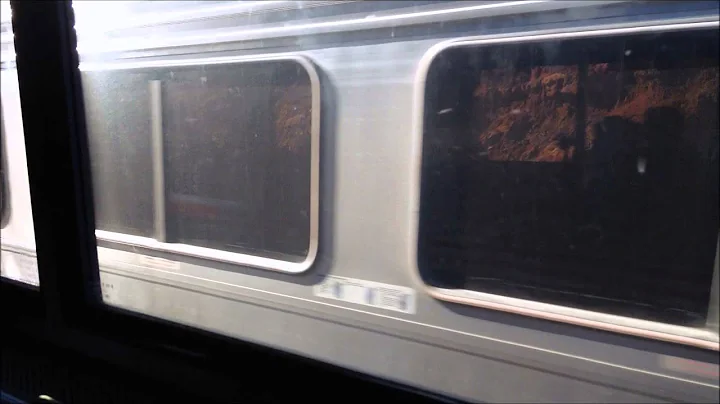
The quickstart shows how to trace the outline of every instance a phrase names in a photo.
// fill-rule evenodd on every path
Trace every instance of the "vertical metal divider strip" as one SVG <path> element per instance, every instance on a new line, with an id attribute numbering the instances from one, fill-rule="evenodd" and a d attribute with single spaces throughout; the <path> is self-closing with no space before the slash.
<path id="1" fill-rule="evenodd" d="M 8 176 L 7 161 L 5 138 L 5 127 L 4 114 L 2 110 L 2 103 L 0 100 L 0 171 L 0 230 L 6 225 L 10 215 L 10 206 L 9 181 L 5 178 Z"/>
<path id="2" fill-rule="evenodd" d="M 166 216 L 164 170 L 164 147 L 162 97 L 162 82 L 159 80 L 150 80 L 149 86 L 151 117 L 152 162 L 154 217 L 154 235 L 156 240 L 160 242 L 166 242 Z"/>
<path id="3" fill-rule="evenodd" d="M 714 270 L 710 295 L 710 301 L 708 311 L 706 326 L 713 331 L 718 332 L 720 328 L 720 304 L 720 276 L 719 272 L 720 262 L 720 233 L 718 237 L 718 242 L 716 250 L 716 256 L 714 266 Z"/>

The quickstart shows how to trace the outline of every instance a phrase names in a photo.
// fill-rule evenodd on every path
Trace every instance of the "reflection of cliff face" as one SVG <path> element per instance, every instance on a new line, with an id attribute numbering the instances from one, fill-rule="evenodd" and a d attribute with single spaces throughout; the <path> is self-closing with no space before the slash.
<path id="1" fill-rule="evenodd" d="M 571 158 L 574 152 L 573 140 L 574 136 L 578 75 L 576 67 L 550 67 L 534 67 L 526 72 L 503 70 L 483 72 L 475 92 L 474 120 L 473 125 L 483 148 L 487 149 L 490 160 L 560 161 Z M 671 70 L 653 70 L 623 71 L 619 65 L 598 64 L 589 66 L 586 84 L 586 125 L 585 148 L 590 151 L 594 146 L 599 123 L 608 117 L 617 117 L 638 124 L 644 123 L 646 113 L 650 108 L 673 107 L 681 112 L 685 122 L 694 122 L 685 128 L 685 134 L 712 132 L 712 128 L 699 127 L 712 122 L 702 117 L 715 112 L 712 105 L 717 105 L 718 68 Z"/>
<path id="2" fill-rule="evenodd" d="M 275 124 L 276 136 L 276 141 L 279 147 L 284 148 L 294 153 L 298 153 L 309 145 L 311 125 L 311 107 L 312 94 L 308 85 L 296 85 L 287 89 L 283 89 L 282 95 L 275 105 L 275 110 L 276 120 Z"/>
<path id="3" fill-rule="evenodd" d="M 554 161 L 563 160 L 565 153 L 561 139 L 573 134 L 575 122 L 574 100 L 577 89 L 577 73 L 575 68 L 537 67 L 526 73 L 515 73 L 511 70 L 493 71 L 484 73 L 474 94 L 476 98 L 474 127 L 478 128 L 481 145 L 486 149 L 491 160 L 515 160 Z"/>
<path id="4" fill-rule="evenodd" d="M 167 134 L 165 148 L 167 176 L 166 180 L 171 192 L 169 218 L 171 235 L 178 239 L 216 248 L 238 248 L 242 251 L 257 250 L 303 255 L 307 252 L 309 228 L 309 154 L 311 111 L 311 93 L 309 83 L 277 73 L 290 83 L 280 83 L 265 72 L 249 72 L 243 76 L 228 70 L 218 70 L 201 77 L 200 72 L 176 73 L 175 79 L 164 87 L 164 124 Z"/>

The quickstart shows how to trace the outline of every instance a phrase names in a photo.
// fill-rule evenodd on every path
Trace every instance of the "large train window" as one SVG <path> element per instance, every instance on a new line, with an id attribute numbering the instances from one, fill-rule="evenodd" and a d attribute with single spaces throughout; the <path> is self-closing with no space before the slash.
<path id="1" fill-rule="evenodd" d="M 310 63 L 300 58 L 283 58 L 275 60 L 189 65 L 111 69 L 87 69 L 83 77 L 95 194 L 96 220 L 99 238 L 217 260 L 290 272 L 300 272 L 311 265 L 317 249 L 319 92 L 317 77 Z"/>
<path id="2" fill-rule="evenodd" d="M 438 295 L 454 294 L 456 301 L 493 307 L 512 305 L 580 317 L 594 313 L 610 314 L 600 321 L 617 322 L 621 317 L 679 326 L 705 328 L 710 314 L 711 287 L 718 240 L 718 30 L 563 40 L 455 44 L 438 53 L 429 66 L 425 96 L 418 262 L 422 276 Z"/>

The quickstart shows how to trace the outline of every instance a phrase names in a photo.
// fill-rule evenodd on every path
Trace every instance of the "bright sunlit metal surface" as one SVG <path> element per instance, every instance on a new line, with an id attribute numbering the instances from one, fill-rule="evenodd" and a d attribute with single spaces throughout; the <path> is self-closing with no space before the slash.
<path id="1" fill-rule="evenodd" d="M 288 10 L 295 8 L 306 8 L 349 2 L 333 1 L 211 1 L 201 2 L 167 1 L 158 6 L 156 1 L 150 12 L 140 12 L 137 7 L 148 2 L 128 1 L 113 2 L 99 1 L 80 1 L 72 4 L 79 21 L 75 26 L 76 30 L 81 34 L 101 33 L 123 28 L 147 26 L 199 20 L 242 13 L 257 13 Z"/>
<path id="2" fill-rule="evenodd" d="M 424 23 L 439 22 L 449 18 L 471 18 L 480 17 L 488 13 L 511 13 L 519 8 L 535 5 L 546 6 L 551 3 L 557 3 L 557 7 L 582 7 L 594 4 L 604 4 L 608 2 L 591 1 L 573 5 L 568 2 L 550 2 L 546 0 L 522 0 L 524 1 L 466 3 L 457 2 L 413 8 L 413 12 L 401 11 L 386 11 L 369 14 L 351 15 L 345 18 L 333 17 L 329 19 L 291 24 L 285 23 L 262 25 L 258 28 L 245 28 L 219 29 L 199 34 L 167 36 L 164 32 L 156 36 L 128 37 L 119 40 L 103 37 L 102 32 L 106 32 L 107 28 L 96 28 L 84 27 L 80 31 L 78 51 L 82 54 L 117 52 L 128 50 L 150 49 L 177 46 L 182 46 L 250 40 L 284 36 L 320 34 L 391 27 L 398 27 Z M 103 11 L 102 15 L 96 14 L 94 24 L 103 25 L 107 11 Z M 90 13 L 91 7 L 82 12 L 87 14 L 81 19 L 90 20 L 94 12 Z M 119 11 L 120 15 L 127 12 L 126 8 Z M 113 15 L 113 19 L 121 19 Z"/>
<path id="3" fill-rule="evenodd" d="M 4 208 L 0 241 L 2 246 L 0 261 L 0 275 L 33 286 L 39 286 L 37 262 L 35 252 L 35 241 L 26 161 L 18 78 L 14 65 L 15 53 L 6 51 L 3 46 L 0 86 L 2 94 L 2 143 L 3 185 Z"/>
<path id="4" fill-rule="evenodd" d="M 0 34 L 0 62 L 5 63 L 12 63 L 15 61 L 14 42 L 14 37 L 11 24 L 12 13 L 9 1 L 3 0 L 0 3 L 0 22 L 2 30 Z"/>
<path id="5" fill-rule="evenodd" d="M 2 0 L 4 1 L 0 1 L 0 22 L 3 23 L 10 22 L 12 18 L 12 13 L 9 0 Z"/>

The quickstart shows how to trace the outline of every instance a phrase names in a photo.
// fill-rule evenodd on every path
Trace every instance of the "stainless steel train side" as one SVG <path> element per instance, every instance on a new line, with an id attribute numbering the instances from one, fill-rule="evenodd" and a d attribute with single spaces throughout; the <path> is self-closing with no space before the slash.
<path id="1" fill-rule="evenodd" d="M 308 246 L 301 259 L 222 251 L 213 247 L 168 242 L 162 232 L 157 205 L 149 226 L 156 231 L 144 237 L 117 231 L 97 230 L 103 298 L 107 304 L 280 349 L 464 400 L 486 402 L 718 402 L 717 256 L 707 323 L 695 328 L 430 284 L 417 267 L 426 97 L 426 86 L 433 61 L 445 50 L 566 40 L 624 40 L 640 35 L 699 32 L 717 36 L 720 13 L 716 2 L 521 1 L 499 2 L 255 2 L 251 13 L 241 5 L 186 3 L 190 13 L 144 13 L 138 21 L 92 37 L 79 30 L 81 67 L 89 84 L 93 72 L 163 72 L 156 77 L 169 77 L 187 67 L 238 66 L 277 60 L 297 60 L 309 78 L 311 103 L 309 164 Z M 9 218 L 2 231 L 3 274 L 32 280 L 32 263 L 17 261 L 32 255 L 34 244 L 16 81 L 12 82 L 11 43 L 3 39 L 3 122 L 8 172 Z M 155 162 L 167 160 L 157 145 L 163 143 L 161 91 L 148 95 L 155 135 Z M 164 189 L 162 165 L 150 169 L 148 189 Z M 138 146 L 118 140 L 127 152 Z"/>
<path id="2" fill-rule="evenodd" d="M 3 68 L 1 73 L 2 79 L 2 141 L 3 177 L 2 204 L 3 212 L 0 242 L 2 243 L 2 256 L 0 260 L 3 276 L 28 284 L 37 286 L 39 282 L 35 253 L 35 243 L 27 169 L 25 157 L 25 148 L 20 110 L 20 102 L 16 75 L 13 70 Z"/>

